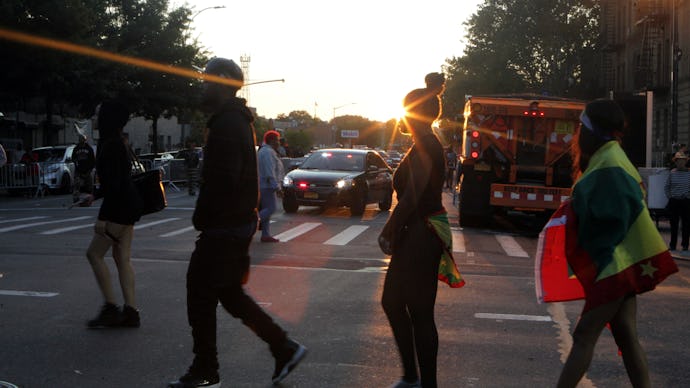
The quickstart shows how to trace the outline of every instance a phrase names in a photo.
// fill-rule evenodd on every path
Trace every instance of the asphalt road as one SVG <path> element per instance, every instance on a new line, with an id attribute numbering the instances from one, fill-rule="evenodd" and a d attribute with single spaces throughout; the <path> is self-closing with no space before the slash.
<path id="1" fill-rule="evenodd" d="M 132 259 L 137 275 L 137 296 L 143 322 L 140 329 L 87 330 L 84 322 L 95 315 L 102 301 L 84 253 L 89 242 L 97 207 L 66 209 L 70 196 L 52 196 L 35 199 L 0 197 L 0 380 L 24 387 L 160 387 L 184 373 L 191 360 L 191 339 L 185 311 L 185 270 L 195 239 L 190 220 L 195 200 L 182 192 L 168 192 L 169 207 L 160 213 L 146 216 L 136 225 Z M 306 359 L 284 382 L 283 387 L 385 387 L 396 381 L 402 371 L 389 327 L 379 303 L 387 259 L 377 248 L 376 238 L 388 214 L 370 205 L 362 217 L 350 217 L 346 209 L 301 208 L 297 214 L 276 213 L 271 229 L 284 242 L 273 244 L 255 242 L 251 249 L 253 266 L 248 291 L 293 337 L 310 348 Z M 533 264 L 536 239 L 532 234 L 458 228 L 454 231 L 457 262 L 468 284 L 459 290 L 440 284 L 436 312 L 440 341 L 438 374 L 440 387 L 554 387 L 570 344 L 570 333 L 582 306 L 581 302 L 538 304 L 535 297 Z M 679 260 L 681 271 L 653 291 L 638 298 L 638 323 L 641 341 L 647 353 L 654 387 L 681 387 L 690 385 L 690 339 L 689 335 L 690 264 Z M 267 348 L 251 331 L 218 308 L 218 339 L 223 387 L 269 387 L 274 363 Z M 603 332 L 583 387 L 629 387 L 624 367 L 610 333 Z M 451 198 L 445 194 L 448 209 L 452 209 Z"/>

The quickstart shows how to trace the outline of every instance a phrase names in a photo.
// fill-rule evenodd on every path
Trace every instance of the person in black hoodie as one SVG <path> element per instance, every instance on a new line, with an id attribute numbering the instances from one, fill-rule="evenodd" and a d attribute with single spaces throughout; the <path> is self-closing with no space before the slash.
<path id="1" fill-rule="evenodd" d="M 84 189 L 84 192 L 89 194 L 93 193 L 93 181 L 92 172 L 96 162 L 94 152 L 90 145 L 88 144 L 86 135 L 80 134 L 78 143 L 74 148 L 72 152 L 72 159 L 75 165 L 75 180 L 73 188 L 73 202 L 79 202 L 81 190 Z"/>
<path id="2" fill-rule="evenodd" d="M 133 226 L 140 218 L 144 205 L 131 179 L 131 160 L 130 153 L 122 138 L 122 131 L 129 118 L 129 112 L 125 105 L 112 99 L 103 103 L 99 106 L 97 123 L 100 136 L 96 160 L 96 170 L 101 184 L 95 195 L 89 195 L 87 201 L 89 206 L 94 199 L 103 198 L 95 226 L 95 232 L 86 253 L 105 301 L 98 316 L 87 323 L 88 328 L 117 327 L 139 327 L 140 319 L 135 300 L 135 276 L 130 260 Z M 112 247 L 113 258 L 117 267 L 120 285 L 125 303 L 121 311 L 117 305 L 108 268 L 104 260 L 105 253 Z"/>
<path id="3" fill-rule="evenodd" d="M 216 308 L 219 302 L 233 317 L 238 318 L 268 344 L 275 359 L 275 369 L 272 379 L 274 384 L 280 382 L 306 356 L 306 348 L 288 337 L 285 331 L 244 292 L 243 285 L 248 281 L 250 260 L 248 253 L 251 240 L 257 229 L 258 177 L 252 112 L 246 107 L 246 100 L 234 96 L 243 84 L 242 70 L 234 61 L 223 58 L 212 58 L 205 68 L 205 74 L 209 76 L 204 84 L 203 106 L 212 113 L 207 125 L 207 134 L 199 194 L 192 220 L 194 226 L 200 233 L 190 260 L 187 275 L 187 306 L 188 320 L 192 330 L 194 359 L 186 374 L 167 385 L 174 388 L 215 387 L 220 385 L 216 340 Z"/>

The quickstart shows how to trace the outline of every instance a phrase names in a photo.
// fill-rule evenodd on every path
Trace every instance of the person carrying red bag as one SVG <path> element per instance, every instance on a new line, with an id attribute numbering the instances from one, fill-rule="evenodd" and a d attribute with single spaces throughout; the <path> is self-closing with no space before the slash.
<path id="1" fill-rule="evenodd" d="M 559 378 L 558 387 L 575 387 L 589 367 L 597 339 L 608 322 L 621 353 L 631 384 L 636 387 L 651 387 L 646 357 L 638 339 L 636 324 L 636 295 L 653 289 L 667 277 L 678 270 L 663 239 L 655 227 L 645 203 L 645 193 L 640 175 L 620 147 L 619 140 L 625 125 L 625 115 L 616 102 L 602 99 L 589 102 L 580 117 L 581 125 L 573 145 L 574 172 L 577 176 L 570 205 L 572 212 L 566 223 L 566 253 L 568 264 L 582 285 L 585 296 L 584 308 L 573 334 L 573 346 Z"/>

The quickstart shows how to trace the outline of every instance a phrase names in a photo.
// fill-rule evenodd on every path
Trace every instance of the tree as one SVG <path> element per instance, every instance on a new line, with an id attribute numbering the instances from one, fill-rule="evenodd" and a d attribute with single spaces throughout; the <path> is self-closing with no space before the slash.
<path id="1" fill-rule="evenodd" d="M 26 110 L 32 100 L 40 100 L 43 107 L 42 112 L 46 114 L 45 128 L 46 142 L 54 144 L 57 140 L 57 133 L 53 124 L 53 112 L 57 109 L 63 111 L 67 104 L 76 107 L 77 111 L 82 112 L 94 106 L 84 103 L 91 100 L 90 95 L 94 85 L 102 82 L 103 78 L 96 76 L 98 67 L 91 66 L 95 60 L 58 51 L 11 42 L 2 40 L 0 44 L 0 49 L 4 53 L 0 58 L 0 82 L 3 86 L 0 95 L 0 103 L 5 109 Z M 3 27 L 41 37 L 47 37 L 93 47 L 97 47 L 99 37 L 103 36 L 108 25 L 108 15 L 102 10 L 108 8 L 109 0 L 67 0 L 59 2 L 4 0 L 0 6 L 0 23 Z"/>
<path id="2" fill-rule="evenodd" d="M 598 32 L 598 2 L 591 0 L 487 0 L 466 23 L 468 44 L 462 57 L 448 59 L 446 65 L 448 79 L 444 102 L 446 116 L 462 111 L 466 94 L 480 94 L 529 92 L 579 98 L 590 98 L 601 93 L 596 88 L 596 56 Z"/>
<path id="3" fill-rule="evenodd" d="M 154 148 L 156 144 L 156 121 L 161 115 L 170 116 L 195 106 L 194 99 L 200 94 L 197 88 L 200 82 L 180 77 L 60 51 L 0 41 L 0 51 L 12 54 L 0 56 L 0 82 L 3 86 L 0 96 L 0 105 L 23 111 L 30 101 L 37 99 L 43 101 L 48 137 L 44 142 L 55 143 L 57 133 L 51 130 L 53 112 L 57 109 L 63 113 L 90 115 L 96 103 L 107 97 L 118 95 L 125 97 L 130 101 L 134 112 L 154 121 Z M 142 58 L 165 64 L 186 68 L 205 63 L 205 55 L 195 42 L 187 43 L 189 33 L 187 28 L 191 12 L 190 8 L 180 7 L 168 12 L 168 0 L 67 0 L 59 2 L 50 2 L 34 0 L 5 0 L 0 5 L 0 25 L 18 31 L 129 56 Z"/>
<path id="4" fill-rule="evenodd" d="M 168 0 L 163 0 L 120 1 L 116 6 L 111 7 L 111 11 L 115 18 L 121 22 L 116 42 L 119 52 L 127 53 L 156 62 L 184 68 L 192 68 L 192 65 L 203 65 L 205 58 L 203 54 L 195 44 L 187 44 L 187 27 L 191 13 L 190 8 L 180 7 L 168 12 Z M 126 75 L 119 92 L 133 104 L 135 112 L 152 121 L 152 152 L 157 153 L 158 149 L 157 118 L 178 115 L 192 106 L 196 106 L 200 94 L 199 81 L 141 68 L 130 68 Z"/>

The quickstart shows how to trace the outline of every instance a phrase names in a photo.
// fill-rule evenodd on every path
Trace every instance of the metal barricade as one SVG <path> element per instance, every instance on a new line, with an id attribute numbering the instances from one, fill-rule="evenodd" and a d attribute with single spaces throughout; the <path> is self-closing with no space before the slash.
<path id="1" fill-rule="evenodd" d="M 10 195 L 31 194 L 35 197 L 46 193 L 47 188 L 44 182 L 42 182 L 41 166 L 37 163 L 26 164 L 21 163 L 19 164 L 9 164 L 0 168 L 0 189 L 6 189 Z"/>
<path id="2" fill-rule="evenodd" d="M 162 171 L 162 182 L 175 191 L 181 191 L 175 183 L 178 183 L 186 181 L 186 175 L 184 167 L 184 160 L 180 159 L 175 159 L 171 160 L 154 160 L 152 164 L 153 169 L 158 169 Z"/>

